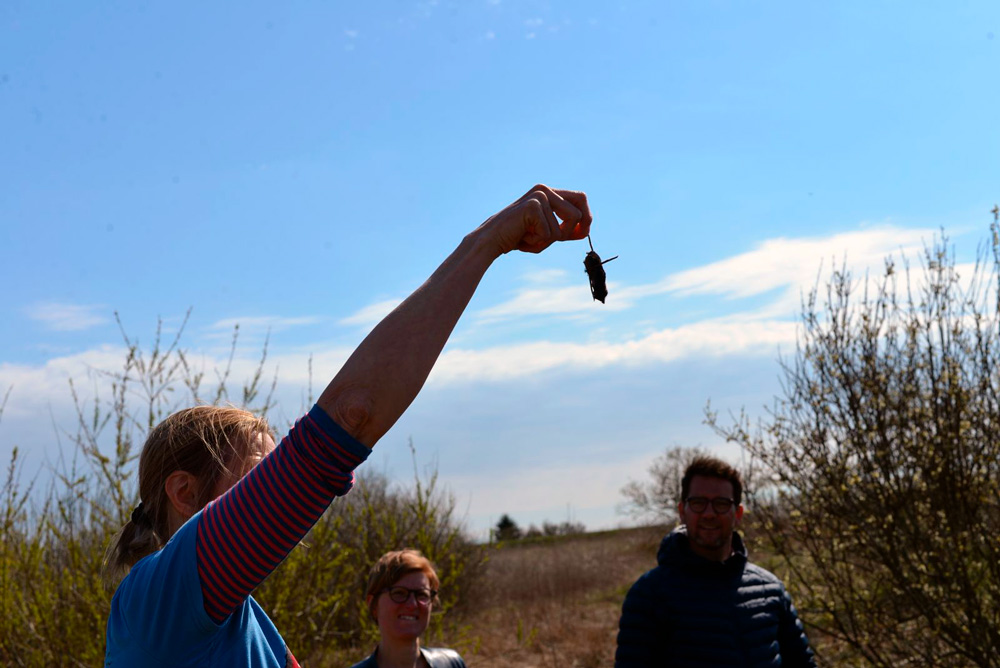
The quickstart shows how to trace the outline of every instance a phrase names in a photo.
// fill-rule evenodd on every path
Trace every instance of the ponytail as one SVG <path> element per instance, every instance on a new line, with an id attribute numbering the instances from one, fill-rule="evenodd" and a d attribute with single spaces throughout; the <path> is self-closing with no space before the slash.
<path id="1" fill-rule="evenodd" d="M 144 557 L 162 548 L 164 543 L 155 530 L 142 501 L 132 513 L 131 518 L 113 538 L 105 554 L 102 576 L 107 584 L 114 585 L 124 577 L 135 563 Z"/>

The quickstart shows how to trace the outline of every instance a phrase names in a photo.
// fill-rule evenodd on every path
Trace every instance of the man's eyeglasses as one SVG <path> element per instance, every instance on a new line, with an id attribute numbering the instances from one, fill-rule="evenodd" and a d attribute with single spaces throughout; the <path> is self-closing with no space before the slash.
<path id="1" fill-rule="evenodd" d="M 398 604 L 406 603 L 412 594 L 416 603 L 425 605 L 431 602 L 438 592 L 434 590 L 421 588 L 417 589 L 411 589 L 400 586 L 394 586 L 383 589 L 383 592 L 387 592 L 391 600 Z"/>
<path id="2" fill-rule="evenodd" d="M 731 498 L 719 497 L 711 499 L 703 497 L 688 497 L 685 501 L 688 508 L 695 513 L 702 513 L 711 505 L 716 514 L 723 514 L 729 512 L 736 502 Z"/>

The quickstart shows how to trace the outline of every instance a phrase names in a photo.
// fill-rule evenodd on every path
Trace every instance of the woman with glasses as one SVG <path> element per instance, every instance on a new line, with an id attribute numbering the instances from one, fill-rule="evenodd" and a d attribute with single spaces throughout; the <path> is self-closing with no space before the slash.
<path id="1" fill-rule="evenodd" d="M 427 627 L 433 606 L 438 603 L 439 579 L 431 562 L 418 551 L 410 549 L 385 553 L 370 572 L 366 595 L 367 606 L 380 631 L 380 641 L 372 655 L 352 668 L 465 668 L 465 664 L 459 653 L 449 649 L 420 647 L 419 637 Z"/>

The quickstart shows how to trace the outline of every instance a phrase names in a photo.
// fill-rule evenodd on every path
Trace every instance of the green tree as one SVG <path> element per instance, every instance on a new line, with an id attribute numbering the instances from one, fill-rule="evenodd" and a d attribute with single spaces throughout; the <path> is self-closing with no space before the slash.
<path id="1" fill-rule="evenodd" d="M 783 391 L 766 417 L 753 427 L 745 414 L 725 426 L 710 411 L 708 423 L 743 448 L 772 475 L 773 484 L 751 490 L 765 546 L 778 557 L 778 571 L 786 578 L 807 623 L 827 637 L 827 663 L 839 665 L 1000 666 L 1000 391 L 1000 230 L 994 219 L 991 242 L 973 268 L 960 270 L 943 236 L 924 251 L 921 271 L 899 270 L 890 258 L 881 277 L 858 281 L 847 270 L 834 271 L 823 290 L 815 289 L 805 299 L 796 354 L 783 362 Z"/>
<path id="2" fill-rule="evenodd" d="M 546 520 L 543 523 L 541 531 L 542 535 L 549 537 L 562 536 L 571 536 L 586 533 L 586 527 L 584 523 L 567 520 L 560 523 L 554 523 Z"/>
<path id="3" fill-rule="evenodd" d="M 522 530 L 512 518 L 508 514 L 503 514 L 493 530 L 494 538 L 499 541 L 519 540 L 522 536 Z"/>

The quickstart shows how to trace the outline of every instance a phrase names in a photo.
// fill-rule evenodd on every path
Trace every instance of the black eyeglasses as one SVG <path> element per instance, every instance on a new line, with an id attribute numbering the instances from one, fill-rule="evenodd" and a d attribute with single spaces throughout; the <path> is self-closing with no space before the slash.
<path id="1" fill-rule="evenodd" d="M 734 499 L 722 497 L 718 497 L 711 499 L 703 497 L 688 497 L 685 501 L 688 508 L 695 513 L 701 513 L 705 511 L 710 503 L 716 514 L 723 514 L 729 512 L 735 504 Z"/>
<path id="2" fill-rule="evenodd" d="M 422 588 L 416 589 L 411 589 L 400 586 L 393 586 L 381 590 L 384 592 L 388 592 L 390 599 L 394 602 L 398 604 L 406 603 L 412 594 L 416 603 L 425 605 L 431 602 L 438 592 L 434 590 Z"/>

